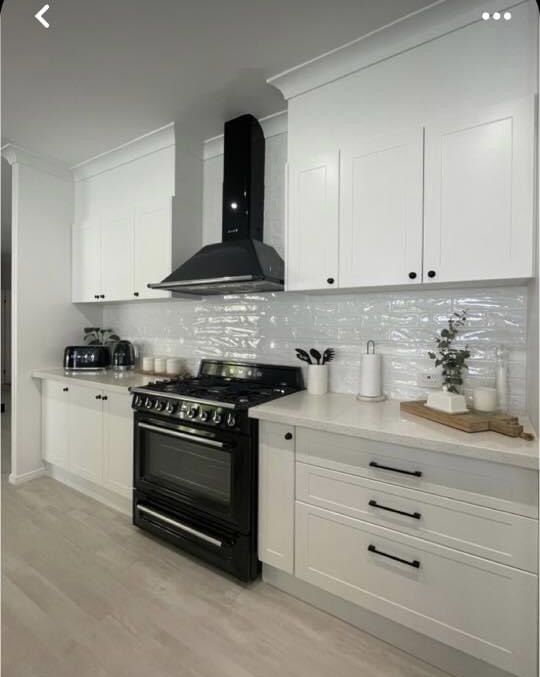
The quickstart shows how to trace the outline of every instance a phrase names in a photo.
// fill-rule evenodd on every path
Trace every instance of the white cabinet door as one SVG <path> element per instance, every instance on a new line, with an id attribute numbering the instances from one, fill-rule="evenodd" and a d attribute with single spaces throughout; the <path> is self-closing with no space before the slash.
<path id="1" fill-rule="evenodd" d="M 350 287 L 420 283 L 422 279 L 423 145 L 423 128 L 417 128 L 352 143 L 341 151 L 341 173 L 340 264 L 339 279 L 340 287 Z"/>
<path id="2" fill-rule="evenodd" d="M 127 498 L 131 498 L 132 492 L 133 458 L 133 421 L 131 405 L 131 396 L 127 394 L 119 394 L 110 392 L 103 395 L 103 484 L 106 488 Z"/>
<path id="3" fill-rule="evenodd" d="M 158 203 L 137 208 L 135 217 L 134 240 L 134 280 L 131 298 L 158 298 L 171 296 L 169 292 L 149 289 L 146 284 L 161 281 L 171 273 L 172 259 L 172 198 L 166 198 Z"/>
<path id="4" fill-rule="evenodd" d="M 134 225 L 133 210 L 129 209 L 124 212 L 105 216 L 102 221 L 101 242 L 102 282 L 102 292 L 105 301 L 112 300 L 124 300 L 133 298 L 133 237 Z"/>
<path id="5" fill-rule="evenodd" d="M 73 302 L 97 301 L 101 292 L 101 225 L 99 220 L 89 220 L 73 227 L 72 236 L 72 298 Z"/>
<path id="6" fill-rule="evenodd" d="M 286 265 L 286 289 L 291 290 L 331 289 L 339 286 L 338 260 L 339 244 L 339 151 L 326 152 L 300 162 L 292 162 L 289 166 Z"/>
<path id="7" fill-rule="evenodd" d="M 102 476 L 103 441 L 102 400 L 102 393 L 98 389 L 75 386 L 70 386 L 70 405 L 69 428 L 70 452 L 70 471 L 94 483 L 100 483 Z"/>
<path id="8" fill-rule="evenodd" d="M 45 461 L 63 468 L 68 468 L 69 450 L 69 423 L 70 391 L 68 386 L 63 383 L 55 381 L 42 381 L 42 454 Z"/>
<path id="9" fill-rule="evenodd" d="M 296 517 L 296 555 L 295 572 L 297 576 L 334 594 L 480 659 L 521 677 L 535 677 L 537 652 L 537 576 L 384 528 L 329 511 L 297 502 Z"/>
<path id="10" fill-rule="evenodd" d="M 527 277 L 532 275 L 534 143 L 533 102 L 521 100 L 466 116 L 453 118 L 426 128 L 425 147 L 425 176 L 424 281 L 443 282 Z"/>
<path id="11" fill-rule="evenodd" d="M 259 510 L 258 545 L 259 559 L 263 562 L 290 573 L 294 571 L 294 472 L 295 468 L 294 447 L 294 429 L 290 426 L 261 421 L 259 437 Z"/>

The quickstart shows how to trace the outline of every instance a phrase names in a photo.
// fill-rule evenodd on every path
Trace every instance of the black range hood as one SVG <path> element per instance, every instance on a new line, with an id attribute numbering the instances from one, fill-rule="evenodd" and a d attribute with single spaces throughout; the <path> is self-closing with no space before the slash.
<path id="1" fill-rule="evenodd" d="M 264 181 L 265 140 L 262 128 L 254 116 L 246 114 L 225 123 L 224 142 L 224 172 L 222 222 L 222 242 L 204 247 L 160 283 L 148 284 L 149 288 L 166 290 L 183 295 L 190 294 L 198 296 L 283 290 L 284 274 L 284 262 L 274 248 L 263 243 Z"/>

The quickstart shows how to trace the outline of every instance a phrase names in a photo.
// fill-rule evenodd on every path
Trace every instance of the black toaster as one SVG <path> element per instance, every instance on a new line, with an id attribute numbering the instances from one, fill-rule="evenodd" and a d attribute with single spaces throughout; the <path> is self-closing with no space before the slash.
<path id="1" fill-rule="evenodd" d="M 93 371 L 104 370 L 110 366 L 111 358 L 109 349 L 105 346 L 97 346 L 87 345 L 85 346 L 69 346 L 65 348 L 64 355 L 64 369 L 67 371 Z"/>

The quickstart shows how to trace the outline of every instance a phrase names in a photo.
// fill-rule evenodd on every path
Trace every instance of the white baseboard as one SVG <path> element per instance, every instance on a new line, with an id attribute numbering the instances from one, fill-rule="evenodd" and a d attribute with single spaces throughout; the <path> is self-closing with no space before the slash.
<path id="1" fill-rule="evenodd" d="M 50 477 L 109 507 L 125 514 L 131 516 L 132 512 L 132 501 L 122 496 L 116 494 L 104 488 L 89 481 L 79 477 L 57 466 L 48 464 L 46 474 Z"/>
<path id="2" fill-rule="evenodd" d="M 8 479 L 9 483 L 13 485 L 19 485 L 43 476 L 47 474 L 46 468 L 42 467 L 32 471 L 18 475 L 13 474 L 15 473 L 10 473 Z"/>
<path id="3" fill-rule="evenodd" d="M 457 677 L 511 677 L 510 674 L 493 666 L 381 616 L 333 595 L 276 568 L 263 564 L 262 577 L 265 582 L 368 633 L 409 654 Z"/>

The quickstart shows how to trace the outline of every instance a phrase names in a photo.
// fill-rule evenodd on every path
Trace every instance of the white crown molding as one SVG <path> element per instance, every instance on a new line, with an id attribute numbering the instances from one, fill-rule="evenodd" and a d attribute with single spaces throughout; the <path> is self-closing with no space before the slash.
<path id="1" fill-rule="evenodd" d="M 71 167 L 76 181 L 84 180 L 158 151 L 175 145 L 175 123 L 170 124 L 136 138 L 128 142 Z"/>
<path id="2" fill-rule="evenodd" d="M 259 119 L 265 138 L 269 138 L 287 132 L 287 126 L 288 122 L 287 115 L 287 111 L 284 110 Z M 224 151 L 224 136 L 222 134 L 206 140 L 203 145 L 203 159 L 205 160 L 223 155 Z"/>
<path id="3" fill-rule="evenodd" d="M 68 181 L 72 181 L 73 177 L 72 173 L 68 166 L 59 161 L 53 159 L 40 156 L 26 149 L 15 144 L 8 143 L 1 147 L 2 158 L 5 158 L 10 165 L 19 164 L 29 166 L 37 170 L 57 177 Z"/>
<path id="4" fill-rule="evenodd" d="M 287 100 L 416 47 L 471 24 L 483 21 L 481 15 L 482 11 L 504 10 L 528 4 L 530 0 L 509 1 L 501 0 L 437 0 L 428 6 L 311 60 L 269 78 L 267 82 L 278 88 Z"/>

